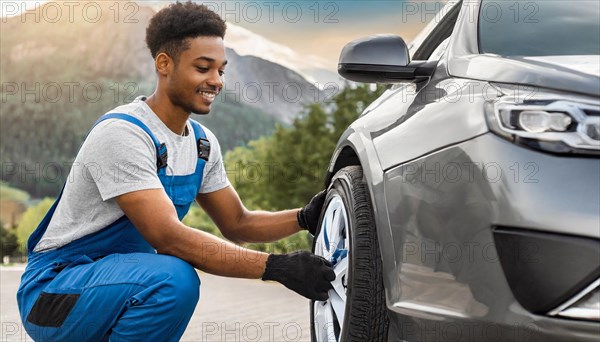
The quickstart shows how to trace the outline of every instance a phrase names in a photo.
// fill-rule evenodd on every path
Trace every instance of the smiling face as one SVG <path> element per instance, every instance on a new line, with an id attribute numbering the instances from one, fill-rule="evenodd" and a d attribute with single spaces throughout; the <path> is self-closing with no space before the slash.
<path id="1" fill-rule="evenodd" d="M 199 37 L 188 40 L 189 48 L 181 52 L 177 62 L 173 64 L 166 76 L 165 92 L 172 104 L 187 113 L 208 114 L 216 96 L 223 87 L 225 66 L 227 63 L 223 39 L 219 37 Z"/>

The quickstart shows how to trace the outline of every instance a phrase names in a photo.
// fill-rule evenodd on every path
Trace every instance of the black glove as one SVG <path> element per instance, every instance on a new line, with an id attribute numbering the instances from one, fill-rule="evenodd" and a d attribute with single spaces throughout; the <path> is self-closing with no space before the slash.
<path id="1" fill-rule="evenodd" d="M 329 299 L 328 290 L 332 288 L 331 282 L 336 278 L 330 262 L 321 257 L 305 251 L 299 251 L 288 254 L 270 254 L 267 260 L 266 268 L 261 280 L 273 280 L 280 283 L 299 294 L 310 299 L 324 301 Z"/>
<path id="2" fill-rule="evenodd" d="M 300 227 L 308 231 L 314 236 L 316 232 L 320 215 L 326 197 L 327 191 L 323 190 L 312 198 L 308 204 L 298 212 L 297 217 L 298 223 Z"/>

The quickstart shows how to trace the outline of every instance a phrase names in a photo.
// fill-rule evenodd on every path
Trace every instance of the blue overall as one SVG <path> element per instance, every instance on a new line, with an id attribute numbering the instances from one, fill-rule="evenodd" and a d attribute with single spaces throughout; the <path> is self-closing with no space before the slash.
<path id="1" fill-rule="evenodd" d="M 194 268 L 186 262 L 176 257 L 157 254 L 155 250 L 142 236 L 125 215 L 100 231 L 83 237 L 60 248 L 44 252 L 33 252 L 34 248 L 45 232 L 64 190 L 64 185 L 59 196 L 28 241 L 28 265 L 22 277 L 17 297 L 21 319 L 28 334 L 36 341 L 165 341 L 178 340 L 183 334 L 198 301 L 200 281 Z M 195 172 L 189 175 L 173 176 L 166 174 L 166 147 L 158 141 L 146 125 L 134 117 L 126 114 L 105 114 L 95 124 L 110 118 L 126 120 L 142 128 L 152 139 L 156 147 L 158 175 L 165 190 L 175 206 L 180 220 L 185 216 L 201 185 L 206 156 L 201 157 L 200 147 Z M 190 119 L 198 146 L 207 141 L 204 131 L 197 122 Z M 160 165 L 161 155 L 164 163 Z"/>

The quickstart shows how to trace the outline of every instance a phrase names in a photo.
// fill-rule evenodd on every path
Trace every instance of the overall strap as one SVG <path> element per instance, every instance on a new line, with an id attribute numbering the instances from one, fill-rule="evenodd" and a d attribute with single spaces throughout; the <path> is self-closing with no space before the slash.
<path id="1" fill-rule="evenodd" d="M 202 159 L 207 162 L 210 154 L 210 143 L 208 139 L 204 130 L 198 122 L 190 118 L 189 120 L 193 128 L 194 133 L 197 143 L 198 158 Z"/>
<path id="2" fill-rule="evenodd" d="M 35 247 L 41 239 L 46 230 L 59 202 L 59 201 L 62 196 L 66 183 L 65 182 L 57 198 L 42 220 L 37 227 L 32 233 L 29 237 L 27 243 L 27 247 L 28 253 L 32 253 Z"/>
<path id="3" fill-rule="evenodd" d="M 203 176 L 205 167 L 210 155 L 210 143 L 202 126 L 196 121 L 192 119 L 189 119 L 193 129 L 196 141 L 197 151 L 198 157 L 195 174 L 196 174 L 198 178 L 198 182 L 197 187 L 195 193 L 198 193 L 202 185 L 203 181 Z"/>
<path id="4" fill-rule="evenodd" d="M 166 145 L 163 143 L 161 144 L 148 127 L 140 120 L 128 114 L 120 113 L 111 113 L 102 116 L 95 122 L 94 126 L 103 121 L 109 119 L 120 119 L 131 123 L 137 126 L 147 133 L 152 140 L 155 146 L 157 153 L 157 167 L 159 170 L 167 166 L 167 152 Z"/>
<path id="5" fill-rule="evenodd" d="M 161 144 L 148 127 L 140 120 L 130 115 L 121 113 L 113 113 L 104 115 L 97 120 L 94 126 L 103 121 L 109 119 L 120 119 L 134 124 L 146 132 L 152 140 L 157 150 L 157 164 L 159 169 L 165 167 L 167 164 L 167 156 L 166 145 L 163 143 Z M 203 128 L 201 126 L 197 121 L 190 119 L 189 120 L 192 126 L 197 143 L 198 158 L 208 161 L 208 158 L 210 154 L 210 143 Z"/>

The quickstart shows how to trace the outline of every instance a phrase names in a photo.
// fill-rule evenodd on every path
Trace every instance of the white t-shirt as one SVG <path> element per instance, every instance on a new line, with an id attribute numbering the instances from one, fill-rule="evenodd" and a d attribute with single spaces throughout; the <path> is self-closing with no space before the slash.
<path id="1" fill-rule="evenodd" d="M 35 248 L 35 253 L 58 248 L 84 236 L 97 232 L 124 215 L 114 197 L 134 191 L 163 188 L 157 174 L 156 162 L 157 158 L 155 145 L 149 135 L 136 125 L 120 119 L 108 119 L 95 126 L 81 147 L 71 169 L 60 201 L 45 233 Z M 108 113 L 123 113 L 131 115 L 141 120 L 161 143 L 165 143 L 168 150 L 167 175 L 188 175 L 194 172 L 198 157 L 195 137 L 189 121 L 185 136 L 175 134 L 162 122 L 144 101 L 146 97 L 140 96 L 134 102 L 116 108 Z M 210 193 L 224 188 L 230 185 L 223 163 L 220 147 L 217 139 L 211 131 L 202 126 L 210 143 L 211 151 L 205 167 L 200 193 Z"/>

